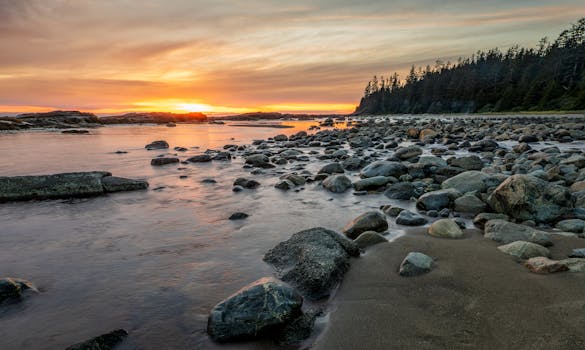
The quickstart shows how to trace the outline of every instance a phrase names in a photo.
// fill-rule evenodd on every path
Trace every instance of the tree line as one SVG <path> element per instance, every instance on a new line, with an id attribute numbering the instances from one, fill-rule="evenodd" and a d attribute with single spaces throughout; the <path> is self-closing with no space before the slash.
<path id="1" fill-rule="evenodd" d="M 354 114 L 414 114 L 512 112 L 522 111 L 585 110 L 585 18 L 581 18 L 576 24 L 565 30 L 552 42 L 545 38 L 541 39 L 535 48 L 522 48 L 516 45 L 503 52 L 497 48 L 486 51 L 480 51 L 467 58 L 460 58 L 454 63 L 437 60 L 434 66 L 418 67 L 413 66 L 403 81 L 396 72 L 386 78 L 375 76 L 367 85 L 360 103 Z"/>

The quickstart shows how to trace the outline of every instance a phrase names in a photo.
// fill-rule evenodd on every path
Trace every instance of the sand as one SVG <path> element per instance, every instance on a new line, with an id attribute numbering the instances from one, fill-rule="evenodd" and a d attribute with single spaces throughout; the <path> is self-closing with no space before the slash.
<path id="1" fill-rule="evenodd" d="M 518 261 L 496 249 L 498 243 L 483 238 L 480 230 L 466 230 L 464 239 L 454 240 L 429 237 L 423 228 L 411 232 L 395 241 L 371 247 L 362 257 L 355 259 L 334 299 L 329 323 L 314 345 L 314 349 L 529 349 L 585 349 L 585 274 L 565 272 L 547 275 L 532 274 Z M 434 257 L 436 264 L 430 273 L 415 277 L 400 277 L 397 271 L 402 260 L 409 251 L 418 251 Z M 575 248 L 585 247 L 584 239 L 553 235 L 555 246 L 551 248 L 552 258 L 564 258 Z"/>

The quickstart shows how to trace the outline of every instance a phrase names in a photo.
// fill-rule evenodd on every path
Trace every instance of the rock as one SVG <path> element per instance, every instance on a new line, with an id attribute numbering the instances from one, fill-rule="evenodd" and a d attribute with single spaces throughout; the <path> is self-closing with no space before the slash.
<path id="1" fill-rule="evenodd" d="M 14 278 L 0 278 L 0 303 L 9 300 L 15 300 L 19 299 L 29 292 L 38 292 L 38 291 L 31 282 L 22 279 Z"/>
<path id="2" fill-rule="evenodd" d="M 585 191 L 585 181 L 579 181 L 574 183 L 573 183 L 570 188 L 570 192 L 573 193 Z"/>
<path id="3" fill-rule="evenodd" d="M 148 182 L 140 180 L 136 180 L 118 177 L 110 176 L 105 176 L 101 180 L 105 193 L 111 193 L 115 192 L 128 191 L 143 190 L 148 188 L 149 186 Z"/>
<path id="4" fill-rule="evenodd" d="M 552 260 L 548 258 L 544 257 L 535 257 L 527 260 L 524 264 L 531 272 L 543 274 L 560 272 L 569 270 L 568 266 L 558 261 Z"/>
<path id="5" fill-rule="evenodd" d="M 377 211 L 371 211 L 363 214 L 359 216 L 353 220 L 344 227 L 343 231 L 348 238 L 354 239 L 358 237 L 361 233 L 368 231 L 383 232 L 388 229 L 388 224 L 386 219 L 384 215 Z"/>
<path id="6" fill-rule="evenodd" d="M 420 147 L 416 146 L 407 146 L 409 147 L 405 147 L 397 149 L 395 153 L 395 156 L 401 160 L 405 160 L 416 157 L 420 156 L 423 152 L 423 151 Z"/>
<path id="7" fill-rule="evenodd" d="M 245 219 L 249 217 L 249 215 L 243 212 L 234 212 L 229 218 L 229 220 L 240 220 Z"/>
<path id="8" fill-rule="evenodd" d="M 198 155 L 191 157 L 186 160 L 189 162 L 197 163 L 204 162 L 209 162 L 213 159 L 212 158 L 209 154 L 201 154 L 203 155 Z"/>
<path id="9" fill-rule="evenodd" d="M 486 182 L 491 177 L 487 174 L 479 171 L 466 171 L 448 179 L 444 181 L 440 186 L 444 189 L 455 189 L 461 193 L 474 192 L 485 192 L 487 188 Z"/>
<path id="10" fill-rule="evenodd" d="M 358 136 L 349 139 L 349 144 L 351 148 L 362 148 L 369 147 L 373 144 L 372 143 L 370 138 L 366 136 Z"/>
<path id="11" fill-rule="evenodd" d="M 281 180 L 287 180 L 291 182 L 296 186 L 304 185 L 306 183 L 306 179 L 302 176 L 294 174 L 287 174 L 280 177 Z"/>
<path id="12" fill-rule="evenodd" d="M 395 207 L 390 205 L 385 205 L 380 207 L 380 208 L 386 215 L 393 217 L 397 217 L 400 213 L 401 212 L 405 210 L 405 209 L 399 207 Z"/>
<path id="13" fill-rule="evenodd" d="M 346 170 L 351 171 L 355 171 L 361 169 L 364 165 L 365 162 L 361 159 L 357 157 L 347 157 L 342 163 L 342 167 Z"/>
<path id="14" fill-rule="evenodd" d="M 128 332 L 122 329 L 118 329 L 91 339 L 84 342 L 73 345 L 66 348 L 66 350 L 112 350 L 128 336 Z"/>
<path id="15" fill-rule="evenodd" d="M 537 137 L 533 135 L 522 135 L 518 140 L 518 142 L 523 143 L 535 143 L 539 141 Z"/>
<path id="16" fill-rule="evenodd" d="M 567 219 L 569 220 L 565 220 L 558 222 L 555 226 L 555 228 L 565 231 L 575 233 L 585 233 L 585 220 L 577 219 Z"/>
<path id="17" fill-rule="evenodd" d="M 439 157 L 435 156 L 420 156 L 418 163 L 421 164 L 434 166 L 441 167 L 445 167 L 449 164 L 443 159 Z"/>
<path id="18" fill-rule="evenodd" d="M 497 142 L 493 140 L 489 139 L 484 139 L 470 146 L 469 149 L 470 152 L 490 152 L 496 150 L 499 146 Z"/>
<path id="19" fill-rule="evenodd" d="M 564 259 L 559 261 L 559 263 L 564 264 L 569 270 L 569 272 L 584 272 L 585 270 L 585 259 L 581 258 L 570 258 L 568 259 Z"/>
<path id="20" fill-rule="evenodd" d="M 376 161 L 363 168 L 359 175 L 363 178 L 369 178 L 378 176 L 393 177 L 398 178 L 408 172 L 408 168 L 403 164 L 398 162 L 382 161 Z"/>
<path id="21" fill-rule="evenodd" d="M 278 142 L 287 141 L 288 141 L 288 137 L 287 136 L 283 134 L 278 134 L 280 135 L 276 135 L 273 139 Z"/>
<path id="22" fill-rule="evenodd" d="M 423 225 L 427 223 L 427 219 L 426 219 L 422 216 L 416 213 L 414 213 L 408 210 L 402 210 L 398 215 L 396 219 L 396 223 L 400 225 L 413 226 L 418 226 Z"/>
<path id="23" fill-rule="evenodd" d="M 244 163 L 249 164 L 255 167 L 264 168 L 272 168 L 276 167 L 272 164 L 270 164 L 268 156 L 267 156 L 263 154 L 256 154 L 246 157 L 245 162 Z"/>
<path id="24" fill-rule="evenodd" d="M 263 260 L 275 268 L 278 276 L 284 281 L 289 283 L 299 290 L 303 295 L 312 300 L 318 300 L 328 296 L 335 285 L 341 281 L 345 272 L 349 269 L 350 257 L 359 256 L 359 248 L 354 242 L 333 231 L 322 228 L 315 228 L 295 233 L 291 238 L 279 244 L 266 253 Z"/>
<path id="25" fill-rule="evenodd" d="M 100 171 L 94 172 L 66 173 L 50 175 L 4 177 L 0 177 L 0 202 L 28 200 L 34 200 L 55 199 L 79 197 L 89 197 L 101 195 L 107 192 L 113 192 L 129 190 L 142 189 L 149 185 L 145 182 L 121 178 L 111 178 L 111 173 Z"/>
<path id="26" fill-rule="evenodd" d="M 379 176 L 374 177 L 361 179 L 352 184 L 357 191 L 368 190 L 375 190 L 391 182 L 397 181 L 395 178 L 391 177 Z"/>
<path id="27" fill-rule="evenodd" d="M 441 219 L 432 223 L 428 230 L 428 233 L 433 236 L 443 238 L 459 238 L 463 237 L 463 232 L 459 226 L 454 220 L 448 219 Z"/>
<path id="28" fill-rule="evenodd" d="M 455 199 L 461 196 L 460 192 L 454 189 L 444 189 L 425 193 L 417 199 L 417 208 L 424 210 L 439 210 L 451 207 L 453 204 Z"/>
<path id="29" fill-rule="evenodd" d="M 169 148 L 169 144 L 166 141 L 162 140 L 158 140 L 160 141 L 155 141 L 151 143 L 146 145 L 145 148 L 148 150 L 152 150 L 167 149 Z"/>
<path id="30" fill-rule="evenodd" d="M 433 262 L 432 258 L 422 253 L 418 252 L 410 252 L 405 258 L 402 262 L 400 266 L 399 273 L 401 276 L 408 277 L 417 276 L 429 272 L 431 268 Z"/>
<path id="31" fill-rule="evenodd" d="M 552 242 L 548 234 L 545 232 L 537 230 L 528 226 L 521 225 L 502 220 L 494 219 L 496 220 L 489 220 L 484 227 L 484 237 L 506 244 L 516 241 L 526 241 L 538 244 L 544 246 L 551 246 Z"/>
<path id="32" fill-rule="evenodd" d="M 408 200 L 416 195 L 416 187 L 412 183 L 408 182 L 399 182 L 389 186 L 384 193 L 385 196 L 391 199 L 404 200 Z"/>
<path id="33" fill-rule="evenodd" d="M 438 134 L 435 130 L 431 129 L 424 129 L 420 131 L 419 136 L 419 140 L 422 141 L 427 141 L 427 140 L 435 138 Z"/>
<path id="34" fill-rule="evenodd" d="M 151 160 L 151 165 L 154 166 L 162 166 L 166 165 L 179 163 L 179 158 L 169 157 L 158 157 L 160 158 L 155 158 Z"/>
<path id="35" fill-rule="evenodd" d="M 320 174 L 329 174 L 340 173 L 344 173 L 344 170 L 341 164 L 337 163 L 331 163 L 322 167 L 318 172 Z"/>
<path id="36" fill-rule="evenodd" d="M 274 186 L 275 188 L 286 191 L 287 190 L 289 190 L 295 187 L 296 186 L 292 181 L 286 180 L 281 180 Z"/>
<path id="37" fill-rule="evenodd" d="M 483 212 L 486 208 L 486 204 L 480 199 L 476 196 L 470 193 L 468 193 L 454 200 L 454 205 L 455 205 L 454 209 L 459 212 L 464 213 L 468 213 L 477 214 Z"/>
<path id="38" fill-rule="evenodd" d="M 343 175 L 331 175 L 326 178 L 323 182 L 323 187 L 327 190 L 331 192 L 338 193 L 342 193 L 352 187 L 352 182 L 347 176 Z"/>
<path id="39" fill-rule="evenodd" d="M 489 205 L 498 213 L 504 213 L 520 221 L 533 220 L 537 223 L 545 223 L 553 221 L 564 215 L 569 213 L 573 207 L 572 197 L 568 190 L 561 186 L 555 185 L 538 178 L 527 175 L 513 175 L 498 186 L 488 198 Z"/>
<path id="40" fill-rule="evenodd" d="M 223 342 L 246 339 L 254 339 L 270 334 L 301 314 L 302 298 L 294 289 L 273 278 L 262 278 L 248 285 L 215 306 L 211 311 L 208 319 L 207 332 L 214 341 Z"/>
<path id="41" fill-rule="evenodd" d="M 484 228 L 485 223 L 490 220 L 498 219 L 500 220 L 509 221 L 509 217 L 508 216 L 504 214 L 490 213 L 481 213 L 479 214 L 474 217 L 473 222 L 477 227 Z"/>
<path id="42" fill-rule="evenodd" d="M 354 241 L 357 245 L 359 248 L 364 249 L 369 246 L 375 245 L 381 243 L 389 241 L 385 238 L 385 237 L 378 233 L 373 231 L 366 231 L 359 235 Z"/>
<path id="43" fill-rule="evenodd" d="M 184 152 L 188 151 L 188 149 L 184 147 L 183 147 L 178 146 L 174 147 L 174 150 L 178 152 Z"/>
<path id="44" fill-rule="evenodd" d="M 483 167 L 483 162 L 478 156 L 472 155 L 464 157 L 456 158 L 451 158 L 447 161 L 449 165 L 461 168 L 468 170 L 481 170 Z"/>
<path id="45" fill-rule="evenodd" d="M 201 183 L 210 184 L 215 184 L 218 182 L 214 179 L 210 178 L 206 178 L 206 179 L 201 180 Z"/>
<path id="46" fill-rule="evenodd" d="M 548 249 L 538 244 L 533 243 L 524 241 L 517 241 L 504 245 L 498 247 L 499 250 L 505 253 L 516 257 L 524 260 L 535 257 L 547 257 L 551 254 Z"/>
<path id="47" fill-rule="evenodd" d="M 65 134 L 89 134 L 89 132 L 90 131 L 81 129 L 82 130 L 76 129 L 72 129 L 68 130 L 65 130 L 60 133 Z"/>
<path id="48" fill-rule="evenodd" d="M 234 186 L 233 185 L 232 191 L 235 192 L 240 192 L 244 190 L 244 188 L 242 186 L 238 185 Z"/>
<path id="49" fill-rule="evenodd" d="M 568 256 L 571 258 L 585 258 L 585 248 L 580 248 L 578 249 L 573 249 L 570 255 Z"/>
<path id="50" fill-rule="evenodd" d="M 233 186 L 240 186 L 243 188 L 250 189 L 254 189 L 260 186 L 260 183 L 254 180 L 247 179 L 243 178 L 238 178 L 234 181 Z"/>

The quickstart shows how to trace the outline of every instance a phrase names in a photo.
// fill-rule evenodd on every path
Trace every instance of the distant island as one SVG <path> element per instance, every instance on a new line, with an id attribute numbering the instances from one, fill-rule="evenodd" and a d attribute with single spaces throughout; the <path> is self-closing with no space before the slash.
<path id="1" fill-rule="evenodd" d="M 365 88 L 364 95 L 353 115 L 382 114 L 404 114 L 475 113 L 535 111 L 568 111 L 585 110 L 585 18 L 581 18 L 578 22 L 562 32 L 554 42 L 550 43 L 547 38 L 541 39 L 537 48 L 521 48 L 516 45 L 503 52 L 496 48 L 486 52 L 480 51 L 468 58 L 460 58 L 457 63 L 437 61 L 435 66 L 412 68 L 403 82 L 395 72 L 388 78 L 374 76 Z"/>

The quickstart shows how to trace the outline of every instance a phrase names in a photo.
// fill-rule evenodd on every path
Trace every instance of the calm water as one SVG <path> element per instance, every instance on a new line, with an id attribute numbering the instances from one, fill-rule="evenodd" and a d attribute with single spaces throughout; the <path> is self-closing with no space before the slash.
<path id="1" fill-rule="evenodd" d="M 286 122 L 296 128 L 284 129 L 232 127 L 225 125 L 180 125 L 174 129 L 161 126 L 115 126 L 91 130 L 91 135 L 65 135 L 58 132 L 43 131 L 0 135 L 0 175 L 5 176 L 75 171 L 106 170 L 118 176 L 146 179 L 151 184 L 148 191 L 122 193 L 90 199 L 31 202 L 0 204 L 0 275 L 24 278 L 36 283 L 42 293 L 0 310 L 0 349 L 60 349 L 117 328 L 128 329 L 130 336 L 121 349 L 192 349 L 271 348 L 270 344 L 215 345 L 206 336 L 205 329 L 208 312 L 217 302 L 258 278 L 272 274 L 271 268 L 261 261 L 267 250 L 297 231 L 317 226 L 340 230 L 349 220 L 370 208 L 389 203 L 384 196 L 357 197 L 349 193 L 338 195 L 324 192 L 317 184 L 308 184 L 302 192 L 283 192 L 273 187 L 277 180 L 276 176 L 262 175 L 254 177 L 263 184 L 259 189 L 235 194 L 231 191 L 233 180 L 240 176 L 250 176 L 240 159 L 225 162 L 159 167 L 150 167 L 150 159 L 166 152 L 146 151 L 144 145 L 155 140 L 166 139 L 172 148 L 179 145 L 190 150 L 179 155 L 182 159 L 225 144 L 245 144 L 254 139 L 270 137 L 280 133 L 292 134 L 316 122 Z M 226 220 L 234 211 L 244 211 L 251 215 L 248 219 L 234 222 Z M 218 184 L 201 184 L 201 179 L 215 178 Z M 306 168 L 315 172 L 321 164 L 311 162 Z M 114 154 L 118 150 L 130 152 L 126 154 Z"/>

